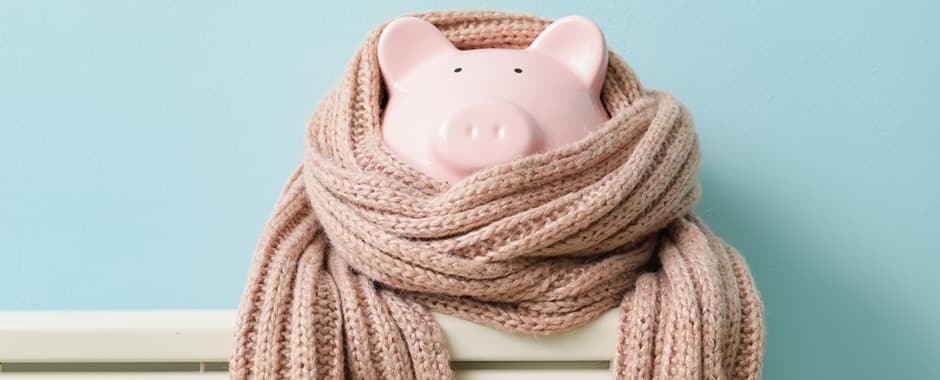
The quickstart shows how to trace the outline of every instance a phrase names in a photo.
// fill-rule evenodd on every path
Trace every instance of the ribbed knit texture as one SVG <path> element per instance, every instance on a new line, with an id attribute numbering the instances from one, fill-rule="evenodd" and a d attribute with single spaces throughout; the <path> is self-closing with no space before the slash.
<path id="1" fill-rule="evenodd" d="M 381 115 L 385 94 L 376 56 L 379 27 L 357 52 L 341 82 L 322 102 L 307 126 L 305 159 L 286 186 L 260 240 L 240 310 L 231 371 L 233 378 L 451 379 L 447 343 L 431 314 L 431 310 L 519 333 L 548 334 L 575 328 L 614 308 L 620 309 L 619 344 L 612 362 L 612 374 L 619 379 L 758 379 L 764 343 L 763 308 L 743 257 L 713 234 L 691 211 L 701 195 L 697 179 L 699 148 L 688 112 L 670 95 L 643 89 L 623 60 L 612 52 L 601 99 L 612 118 L 592 134 L 573 144 L 485 169 L 453 184 L 440 183 L 403 164 L 382 144 Z M 459 11 L 416 15 L 436 25 L 459 48 L 525 48 L 551 22 L 547 19 L 499 12 Z"/>

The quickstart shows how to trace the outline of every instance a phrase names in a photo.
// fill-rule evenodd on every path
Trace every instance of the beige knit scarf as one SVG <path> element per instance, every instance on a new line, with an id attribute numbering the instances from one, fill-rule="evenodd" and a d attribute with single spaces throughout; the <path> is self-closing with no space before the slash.
<path id="1" fill-rule="evenodd" d="M 380 124 L 385 94 L 375 53 L 380 28 L 373 32 L 356 54 L 340 84 L 323 100 L 307 127 L 305 160 L 289 181 L 260 240 L 240 311 L 231 370 L 234 378 L 447 379 L 452 377 L 446 345 L 460 345 L 460 341 L 445 342 L 431 310 L 514 332 L 545 334 L 576 328 L 613 308 L 619 308 L 619 345 L 610 369 L 617 379 L 758 379 L 764 343 L 763 307 L 744 259 L 691 213 L 701 193 L 696 179 L 700 153 L 690 118 L 684 108 L 667 93 L 644 90 L 621 58 L 612 53 L 601 98 L 612 118 L 598 130 L 574 144 L 485 169 L 451 185 L 435 181 L 402 163 L 383 145 Z M 459 48 L 525 48 L 551 20 L 496 12 L 445 12 L 417 15 L 436 25 Z"/>

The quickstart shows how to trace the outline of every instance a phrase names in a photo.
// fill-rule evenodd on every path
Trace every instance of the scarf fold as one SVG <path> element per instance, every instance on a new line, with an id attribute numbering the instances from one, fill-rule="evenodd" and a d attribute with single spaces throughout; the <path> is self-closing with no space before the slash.
<path id="1" fill-rule="evenodd" d="M 431 310 L 514 332 L 548 334 L 575 328 L 614 308 L 620 309 L 619 342 L 610 370 L 617 379 L 758 379 L 764 346 L 763 305 L 743 257 L 713 234 L 692 212 L 702 192 L 696 179 L 701 155 L 689 113 L 670 94 L 643 89 L 624 61 L 612 51 L 601 97 L 611 119 L 597 130 L 576 143 L 481 170 L 451 185 L 429 178 L 400 161 L 382 144 L 381 117 L 385 94 L 376 56 L 379 26 L 356 53 L 340 84 L 323 100 L 307 126 L 305 159 L 289 180 L 260 239 L 239 314 L 231 371 L 233 378 L 448 379 L 452 377 L 445 340 Z M 435 25 L 459 48 L 525 48 L 551 21 L 546 19 L 498 12 L 462 11 L 417 14 Z"/>

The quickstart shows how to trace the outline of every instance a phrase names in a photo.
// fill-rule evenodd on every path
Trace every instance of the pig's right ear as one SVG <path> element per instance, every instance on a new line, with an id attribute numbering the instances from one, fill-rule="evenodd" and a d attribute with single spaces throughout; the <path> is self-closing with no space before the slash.
<path id="1" fill-rule="evenodd" d="M 378 59 L 380 68 L 387 82 L 393 83 L 398 81 L 408 73 L 411 69 L 440 55 L 455 51 L 454 45 L 431 23 L 415 17 L 402 17 L 394 20 L 386 26 L 379 37 L 378 46 Z"/>

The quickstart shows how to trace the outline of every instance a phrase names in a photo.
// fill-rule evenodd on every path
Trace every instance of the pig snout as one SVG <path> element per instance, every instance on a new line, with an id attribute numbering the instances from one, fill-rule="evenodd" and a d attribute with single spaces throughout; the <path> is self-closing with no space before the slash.
<path id="1" fill-rule="evenodd" d="M 473 104 L 456 110 L 445 117 L 440 127 L 434 131 L 432 146 L 435 154 L 446 165 L 459 172 L 470 172 L 513 160 L 535 152 L 538 148 L 538 127 L 525 110 L 510 103 L 499 101 L 486 101 Z"/>

